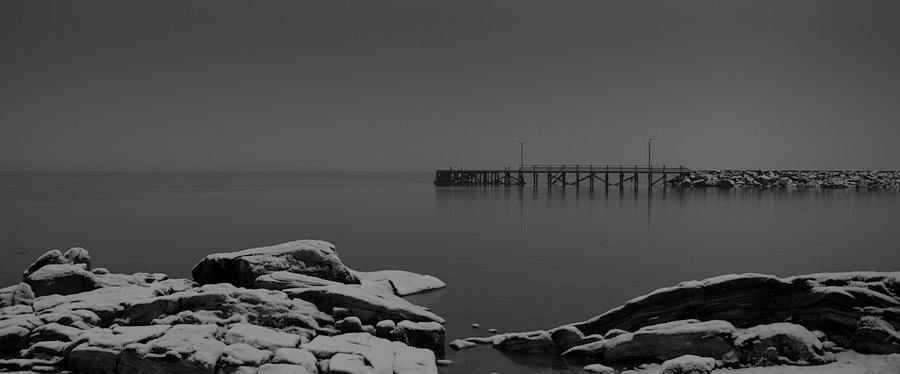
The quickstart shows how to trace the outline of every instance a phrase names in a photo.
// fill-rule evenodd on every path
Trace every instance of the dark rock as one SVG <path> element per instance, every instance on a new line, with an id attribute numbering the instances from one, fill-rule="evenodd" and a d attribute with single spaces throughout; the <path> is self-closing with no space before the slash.
<path id="1" fill-rule="evenodd" d="M 813 333 L 801 326 L 788 323 L 777 323 L 773 324 L 756 326 L 739 333 L 734 343 L 738 352 L 740 362 L 745 365 L 758 366 L 782 365 L 786 364 L 795 365 L 818 365 L 834 361 L 831 357 L 825 355 L 822 343 Z"/>
<path id="2" fill-rule="evenodd" d="M 335 328 L 342 333 L 351 333 L 362 332 L 362 324 L 359 318 L 354 316 L 350 316 L 335 322 Z"/>
<path id="3" fill-rule="evenodd" d="M 194 280 L 201 284 L 216 283 L 230 283 L 237 286 L 252 287 L 259 276 L 280 271 L 288 271 L 342 283 L 359 284 L 360 280 L 339 259 L 333 245 L 324 241 L 312 240 L 300 240 L 266 247 L 254 248 L 232 253 L 222 253 L 210 255 L 199 262 L 192 270 Z"/>
<path id="4" fill-rule="evenodd" d="M 860 320 L 847 346 L 857 352 L 877 354 L 885 354 L 900 353 L 900 334 L 891 325 L 880 318 L 873 316 L 864 316 Z"/>
<path id="5" fill-rule="evenodd" d="M 44 324 L 41 320 L 32 314 L 23 314 L 0 319 L 0 352 L 13 352 L 27 347 L 29 342 L 29 336 L 31 331 Z"/>
<path id="6" fill-rule="evenodd" d="M 396 326 L 395 322 L 391 320 L 382 320 L 377 323 L 376 326 L 375 336 L 385 339 L 391 339 L 391 335 Z"/>

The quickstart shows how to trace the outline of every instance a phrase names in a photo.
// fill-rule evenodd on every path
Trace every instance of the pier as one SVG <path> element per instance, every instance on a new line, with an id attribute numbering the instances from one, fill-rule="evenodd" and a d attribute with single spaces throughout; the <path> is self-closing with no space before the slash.
<path id="1" fill-rule="evenodd" d="M 522 165 L 518 168 L 490 169 L 445 169 L 436 171 L 434 184 L 438 186 L 525 186 L 530 181 L 536 188 L 541 182 L 548 187 L 558 186 L 562 187 L 569 186 L 579 187 L 583 185 L 592 188 L 599 186 L 606 188 L 613 186 L 623 187 L 628 182 L 637 187 L 640 183 L 641 176 L 646 175 L 646 185 L 665 184 L 669 179 L 689 174 L 692 170 L 682 165 Z"/>

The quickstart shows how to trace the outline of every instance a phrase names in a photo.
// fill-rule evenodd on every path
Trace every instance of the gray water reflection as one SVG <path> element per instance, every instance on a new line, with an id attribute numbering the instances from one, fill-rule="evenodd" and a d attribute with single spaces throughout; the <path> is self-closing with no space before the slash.
<path id="1" fill-rule="evenodd" d="M 326 239 L 336 244 L 343 262 L 358 270 L 401 269 L 434 275 L 448 283 L 447 289 L 412 297 L 447 319 L 448 339 L 484 334 L 488 327 L 510 332 L 542 329 L 589 318 L 649 291 L 683 281 L 730 273 L 757 272 L 784 276 L 823 271 L 898 270 L 900 199 L 895 191 L 870 191 L 666 189 L 538 188 L 436 188 L 430 183 L 433 173 L 0 173 L 0 285 L 21 281 L 21 270 L 47 249 L 82 246 L 91 251 L 94 265 L 125 273 L 141 271 L 163 272 L 175 277 L 188 277 L 192 265 L 206 254 L 306 238 Z M 485 347 L 447 354 L 456 364 L 440 370 L 445 373 L 562 371 L 566 362 L 502 354 Z M 482 323 L 482 331 L 469 328 L 472 322 Z"/>

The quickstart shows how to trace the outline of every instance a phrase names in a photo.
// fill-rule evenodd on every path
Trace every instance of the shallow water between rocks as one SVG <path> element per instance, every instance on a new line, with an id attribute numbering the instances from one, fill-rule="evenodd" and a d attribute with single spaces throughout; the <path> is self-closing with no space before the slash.
<path id="1" fill-rule="evenodd" d="M 192 266 L 208 253 L 225 252 L 307 238 L 334 242 L 344 263 L 357 270 L 400 269 L 437 276 L 449 285 L 445 289 L 408 297 L 447 319 L 447 339 L 489 335 L 490 327 L 503 332 L 545 329 L 593 317 L 636 296 L 684 281 L 731 273 L 757 272 L 785 276 L 821 272 L 863 270 L 900 271 L 900 192 L 878 190 L 780 190 L 647 188 L 645 179 L 638 189 L 553 187 L 434 187 L 432 172 L 95 172 L 87 173 L 0 173 L 0 287 L 20 282 L 22 270 L 46 250 L 81 246 L 91 251 L 93 267 L 105 267 L 117 273 L 162 272 L 174 277 L 189 277 Z M 580 372 L 585 362 L 503 353 L 484 346 L 446 354 L 454 364 L 440 368 L 441 373 Z"/>

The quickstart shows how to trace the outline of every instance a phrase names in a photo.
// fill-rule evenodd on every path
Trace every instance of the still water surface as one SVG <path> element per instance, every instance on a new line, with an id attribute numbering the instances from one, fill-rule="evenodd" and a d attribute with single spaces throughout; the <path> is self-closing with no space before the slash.
<path id="1" fill-rule="evenodd" d="M 447 340 L 484 334 L 489 327 L 505 332 L 544 329 L 589 318 L 639 295 L 683 281 L 730 273 L 756 272 L 786 276 L 816 272 L 861 270 L 900 271 L 900 193 L 892 191 L 653 189 L 549 189 L 545 187 L 437 188 L 431 184 L 433 173 L 210 173 L 0 173 L 0 286 L 20 282 L 22 270 L 47 249 L 81 246 L 91 251 L 93 265 L 121 273 L 162 272 L 174 277 L 189 277 L 192 266 L 205 255 L 306 238 L 323 239 L 335 244 L 344 263 L 358 270 L 401 269 L 437 276 L 448 284 L 448 288 L 410 298 L 447 319 Z M 580 372 L 580 363 L 500 353 L 486 347 L 447 354 L 455 362 L 441 373 L 489 373 Z M 468 326 L 480 322 L 481 331 Z"/>

